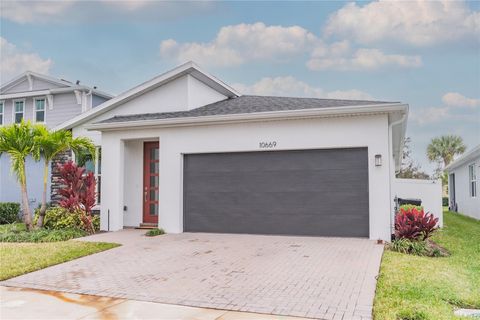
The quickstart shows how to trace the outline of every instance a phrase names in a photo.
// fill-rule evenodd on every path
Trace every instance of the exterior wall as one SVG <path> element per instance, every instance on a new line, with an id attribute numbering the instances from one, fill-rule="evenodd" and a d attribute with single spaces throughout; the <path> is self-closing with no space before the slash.
<path id="1" fill-rule="evenodd" d="M 443 228 L 443 219 L 442 196 L 442 184 L 440 180 L 432 181 L 434 180 L 405 179 L 394 179 L 392 186 L 396 197 L 403 198 L 410 198 L 421 199 L 425 212 L 433 213 L 435 216 L 439 218 L 439 226 Z"/>
<path id="2" fill-rule="evenodd" d="M 368 147 L 369 175 L 369 190 L 370 238 L 390 240 L 391 211 L 390 187 L 390 164 L 388 136 L 388 120 L 386 114 L 377 116 L 298 120 L 287 120 L 263 122 L 255 122 L 219 125 L 112 131 L 103 132 L 102 137 L 103 163 L 109 163 L 103 166 L 102 185 L 101 228 L 105 230 L 117 230 L 134 220 L 124 218 L 123 207 L 124 203 L 130 208 L 142 208 L 142 196 L 129 197 L 138 190 L 124 172 L 131 169 L 130 163 L 142 163 L 131 156 L 134 150 L 130 148 L 130 140 L 160 140 L 160 195 L 159 226 L 171 233 L 183 232 L 183 154 L 217 152 L 260 151 L 259 142 L 277 141 L 277 150 L 359 147 Z M 376 168 L 374 158 L 377 153 L 385 159 L 382 166 Z M 138 166 L 134 170 L 140 172 Z"/>
<path id="3" fill-rule="evenodd" d="M 101 104 L 109 99 L 92 94 L 92 108 L 93 108 Z"/>
<path id="4" fill-rule="evenodd" d="M 40 79 L 39 79 L 34 76 L 32 76 L 32 81 L 33 79 L 32 86 L 32 91 L 42 90 L 47 89 L 56 88 L 67 87 L 67 85 L 64 85 L 64 86 Z M 24 80 L 2 92 L 2 94 L 8 94 L 13 93 L 26 92 L 30 91 L 29 84 L 28 80 L 25 77 L 25 80 Z"/>
<path id="5" fill-rule="evenodd" d="M 16 177 L 11 171 L 10 157 L 5 154 L 0 157 L 0 202 L 14 202 L 21 203 L 21 189 Z M 27 188 L 30 205 L 31 212 L 41 204 L 43 191 L 43 162 L 36 162 L 29 157 L 26 162 L 27 184 Z M 47 201 L 50 201 L 50 196 L 49 192 L 50 188 L 50 182 L 47 183 Z"/>
<path id="6" fill-rule="evenodd" d="M 129 184 L 124 190 L 124 205 L 126 206 L 126 210 L 124 210 L 124 226 L 138 226 L 142 222 L 143 204 L 143 146 L 144 142 L 137 140 L 125 142 L 125 165 L 124 176 L 125 182 Z"/>
<path id="7" fill-rule="evenodd" d="M 202 82 L 190 75 L 187 75 L 188 79 L 188 109 L 192 109 L 196 108 L 219 101 L 226 99 L 227 97 L 212 89 Z"/>
<path id="8" fill-rule="evenodd" d="M 449 179 L 451 179 L 450 174 L 455 174 L 455 198 L 457 205 L 457 210 L 458 212 L 472 217 L 480 220 L 480 157 L 476 157 L 476 158 L 454 169 L 449 170 Z M 470 194 L 469 178 L 468 165 L 475 163 L 476 167 L 477 183 L 477 197 L 471 197 Z M 452 199 L 453 195 L 451 189 L 452 181 L 449 181 L 450 191 L 449 198 L 450 196 L 450 204 L 454 200 Z"/>

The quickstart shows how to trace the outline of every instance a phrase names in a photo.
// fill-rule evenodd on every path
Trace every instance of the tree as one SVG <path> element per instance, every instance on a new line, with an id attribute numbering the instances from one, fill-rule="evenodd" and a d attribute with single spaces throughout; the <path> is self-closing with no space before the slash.
<path id="1" fill-rule="evenodd" d="M 34 137 L 35 145 L 33 155 L 38 162 L 42 157 L 44 161 L 43 176 L 43 187 L 42 204 L 39 212 L 39 216 L 37 222 L 37 227 L 42 227 L 47 207 L 46 199 L 47 195 L 48 170 L 50 162 L 59 154 L 71 149 L 77 154 L 82 154 L 88 151 L 94 158 L 95 154 L 95 145 L 87 138 L 80 137 L 78 138 L 73 138 L 72 133 L 66 130 L 50 131 L 43 125 L 35 126 L 34 132 L 35 138 Z"/>
<path id="2" fill-rule="evenodd" d="M 428 159 L 432 162 L 437 162 L 440 166 L 443 161 L 443 169 L 447 166 L 452 162 L 455 155 L 461 154 L 465 152 L 466 148 L 461 137 L 453 135 L 447 135 L 439 137 L 433 138 L 427 148 L 427 155 Z"/>
<path id="3" fill-rule="evenodd" d="M 34 134 L 34 127 L 28 122 L 24 122 L 23 119 L 21 123 L 9 125 L 4 127 L 0 127 L 0 156 L 4 153 L 9 154 L 11 161 L 11 167 L 12 171 L 16 176 L 21 186 L 23 213 L 23 219 L 28 231 L 32 230 L 32 219 L 29 205 L 27 187 L 27 177 L 25 167 L 25 160 L 33 152 L 35 147 Z"/>
<path id="4" fill-rule="evenodd" d="M 410 147 L 411 139 L 408 137 L 406 137 L 404 143 L 401 168 L 397 175 L 397 178 L 414 179 L 429 179 L 430 177 L 428 174 L 421 170 L 421 166 L 414 161 L 411 157 L 411 151 Z"/>

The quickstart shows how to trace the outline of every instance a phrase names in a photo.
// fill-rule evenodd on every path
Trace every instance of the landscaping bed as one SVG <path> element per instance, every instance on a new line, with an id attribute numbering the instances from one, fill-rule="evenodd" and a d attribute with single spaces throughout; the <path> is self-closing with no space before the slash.
<path id="1" fill-rule="evenodd" d="M 431 257 L 414 255 L 385 250 L 378 279 L 374 307 L 374 319 L 383 320 L 466 319 L 454 316 L 454 310 L 458 308 L 480 308 L 480 221 L 452 212 L 444 211 L 444 228 L 436 232 L 431 239 L 440 246 L 448 250 L 451 256 L 441 257 Z"/>

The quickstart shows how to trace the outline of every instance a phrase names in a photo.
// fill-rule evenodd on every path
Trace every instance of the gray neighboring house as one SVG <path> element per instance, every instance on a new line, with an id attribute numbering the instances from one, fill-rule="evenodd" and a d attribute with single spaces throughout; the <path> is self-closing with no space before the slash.
<path id="1" fill-rule="evenodd" d="M 449 175 L 449 207 L 452 211 L 456 211 L 477 219 L 480 219 L 480 205 L 479 184 L 478 180 L 480 169 L 480 144 L 460 157 L 448 166 L 445 168 Z"/>
<path id="2" fill-rule="evenodd" d="M 113 96 L 90 87 L 78 84 L 29 71 L 18 76 L 0 87 L 0 127 L 25 120 L 34 123 L 42 123 L 51 129 L 62 123 L 90 110 L 113 97 Z M 10 159 L 6 154 L 0 157 L 0 202 L 16 202 L 21 203 L 21 197 L 20 188 L 15 176 L 11 173 Z M 41 201 L 43 189 L 42 164 L 34 162 L 30 157 L 26 165 L 29 201 L 32 209 L 37 207 Z M 50 199 L 50 191 L 46 194 Z M 50 182 L 48 188 L 50 189 Z"/>

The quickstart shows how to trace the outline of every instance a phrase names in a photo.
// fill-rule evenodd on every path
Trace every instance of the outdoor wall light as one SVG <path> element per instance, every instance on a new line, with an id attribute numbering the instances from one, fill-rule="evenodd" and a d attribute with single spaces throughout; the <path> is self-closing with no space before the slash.
<path id="1" fill-rule="evenodd" d="M 377 166 L 377 167 L 382 165 L 382 156 L 380 154 L 376 154 L 375 157 L 375 166 Z"/>

